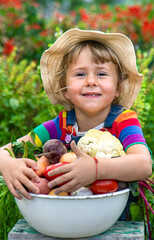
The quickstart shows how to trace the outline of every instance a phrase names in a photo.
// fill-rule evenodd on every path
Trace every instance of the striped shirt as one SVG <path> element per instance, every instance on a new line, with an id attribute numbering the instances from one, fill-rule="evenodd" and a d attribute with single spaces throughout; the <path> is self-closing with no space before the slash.
<path id="1" fill-rule="evenodd" d="M 125 151 L 131 146 L 135 144 L 143 144 L 147 146 L 146 141 L 145 141 L 139 120 L 137 118 L 137 114 L 133 111 L 124 109 L 121 105 L 114 104 L 111 108 L 110 112 L 107 117 L 104 123 L 104 127 L 99 130 L 105 131 L 109 131 L 113 135 L 119 139 L 122 144 Z M 35 135 L 35 144 L 40 147 L 48 140 L 53 139 L 59 139 L 68 146 L 71 141 L 75 140 L 77 143 L 81 136 L 77 136 L 75 129 L 72 127 L 76 124 L 76 119 L 75 110 L 69 111 L 61 111 L 58 116 L 54 119 L 45 122 L 34 129 Z M 33 132 L 28 133 L 31 135 Z"/>

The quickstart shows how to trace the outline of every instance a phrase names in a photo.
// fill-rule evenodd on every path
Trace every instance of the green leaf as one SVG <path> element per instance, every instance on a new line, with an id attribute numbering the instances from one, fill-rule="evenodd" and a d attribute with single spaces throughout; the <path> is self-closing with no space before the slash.
<path id="1" fill-rule="evenodd" d="M 24 151 L 22 158 L 27 158 L 28 156 L 28 150 L 27 143 L 23 141 Z"/>
<path id="2" fill-rule="evenodd" d="M 19 142 L 14 139 L 13 140 L 11 143 L 13 151 L 17 159 L 18 158 L 19 158 L 23 156 L 24 150 L 23 143 L 21 142 Z"/>
<path id="3" fill-rule="evenodd" d="M 130 206 L 130 212 L 132 217 L 132 221 L 143 221 L 144 219 L 144 217 L 142 205 L 139 201 L 138 203 L 132 202 Z"/>
<path id="4" fill-rule="evenodd" d="M 35 143 L 35 134 L 34 130 L 32 130 L 30 135 L 34 143 Z"/>
<path id="5" fill-rule="evenodd" d="M 29 141 L 27 142 L 26 142 L 28 150 L 28 156 L 27 157 L 31 159 L 36 160 L 35 155 L 36 154 L 42 153 L 42 147 L 38 147 L 33 144 Z"/>
<path id="6" fill-rule="evenodd" d="M 132 181 L 134 182 L 129 182 L 129 187 L 133 195 L 134 197 L 135 195 L 135 197 L 139 195 L 139 191 L 138 188 L 139 186 L 137 181 Z"/>
<path id="7" fill-rule="evenodd" d="M 15 140 L 14 136 L 12 139 L 13 141 L 11 142 L 13 151 L 16 157 L 16 158 L 20 158 L 24 157 L 32 159 L 36 161 L 35 154 L 43 153 L 42 152 L 42 147 L 38 147 L 29 141 L 25 142 L 25 141 L 20 142 Z"/>
<path id="8" fill-rule="evenodd" d="M 9 102 L 10 102 L 10 105 L 12 109 L 16 110 L 19 106 L 19 101 L 17 99 L 13 98 L 11 98 Z"/>

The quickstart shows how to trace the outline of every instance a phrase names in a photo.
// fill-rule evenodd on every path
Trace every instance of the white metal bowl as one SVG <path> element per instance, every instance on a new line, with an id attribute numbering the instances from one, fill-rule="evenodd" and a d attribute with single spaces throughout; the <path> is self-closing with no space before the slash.
<path id="1" fill-rule="evenodd" d="M 113 193 L 103 194 L 88 196 L 63 196 L 37 195 L 31 193 L 32 199 L 28 201 L 24 196 L 22 200 L 16 200 L 17 205 L 21 213 L 30 226 L 31 226 L 39 232 L 45 235 L 62 238 L 70 238 L 87 237 L 96 235 L 106 231 L 116 222 L 122 213 L 126 205 L 128 198 L 130 190 L 125 188 L 124 190 Z"/>

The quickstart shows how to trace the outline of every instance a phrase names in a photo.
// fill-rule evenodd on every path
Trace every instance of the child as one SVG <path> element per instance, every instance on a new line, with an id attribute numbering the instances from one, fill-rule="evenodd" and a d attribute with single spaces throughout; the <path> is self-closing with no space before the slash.
<path id="1" fill-rule="evenodd" d="M 113 179 L 121 181 L 131 181 L 144 179 L 151 175 L 152 169 L 152 163 L 148 147 L 143 136 L 140 124 L 134 111 L 128 110 L 132 105 L 138 94 L 141 86 L 142 76 L 137 72 L 135 52 L 131 41 L 124 35 L 116 33 L 105 33 L 97 31 L 85 31 L 77 29 L 71 29 L 63 34 L 50 48 L 43 53 L 41 60 L 41 74 L 45 90 L 50 100 L 54 104 L 62 104 L 67 110 L 62 112 L 54 119 L 44 123 L 34 129 L 35 133 L 35 141 L 36 145 L 40 146 L 50 139 L 54 138 L 59 139 L 71 147 L 77 156 L 77 160 L 70 164 L 57 168 L 48 174 L 53 175 L 60 173 L 65 173 L 65 174 L 48 183 L 51 188 L 63 182 L 67 182 L 57 189 L 57 193 L 64 191 L 70 192 L 76 190 L 93 182 L 97 179 Z M 0 153 L 0 171 L 11 193 L 18 199 L 22 198 L 18 191 L 30 200 L 30 195 L 23 186 L 23 184 L 34 193 L 38 193 L 38 188 L 29 180 L 32 179 L 39 183 L 39 178 L 32 169 L 37 170 L 36 163 L 30 159 L 12 159 L 7 151 L 2 147 Z M 93 158 L 82 152 L 75 143 L 90 129 L 94 128 L 102 131 L 107 130 L 117 137 L 121 142 L 127 154 L 124 156 L 109 159 L 103 158 L 95 162 Z M 18 140 L 20 141 L 32 140 L 30 133 Z M 10 147 L 10 143 L 6 146 Z"/>

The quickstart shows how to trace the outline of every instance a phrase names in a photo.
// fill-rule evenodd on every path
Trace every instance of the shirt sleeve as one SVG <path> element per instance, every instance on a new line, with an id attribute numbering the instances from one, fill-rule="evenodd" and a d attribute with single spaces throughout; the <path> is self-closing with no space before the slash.
<path id="1" fill-rule="evenodd" d="M 51 139 L 60 139 L 61 133 L 61 131 L 59 127 L 59 117 L 58 115 L 55 119 L 47 121 L 42 124 L 38 126 L 29 133 L 29 134 L 32 138 L 34 132 L 34 134 L 35 144 L 39 147 L 41 147 L 47 141 Z"/>
<path id="2" fill-rule="evenodd" d="M 146 141 L 143 135 L 142 128 L 141 130 L 141 125 L 138 119 L 137 120 L 137 115 L 134 111 L 130 110 L 126 110 L 122 112 L 115 120 L 112 127 L 114 131 L 114 134 L 121 142 L 125 151 L 131 146 L 135 144 L 143 144 L 147 146 Z"/>

